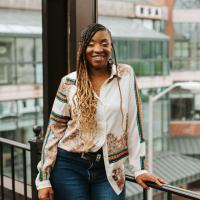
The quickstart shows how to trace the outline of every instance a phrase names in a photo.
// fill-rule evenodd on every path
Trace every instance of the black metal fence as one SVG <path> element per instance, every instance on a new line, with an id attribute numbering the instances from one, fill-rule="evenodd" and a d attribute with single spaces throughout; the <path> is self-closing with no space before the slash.
<path id="1" fill-rule="evenodd" d="M 37 200 L 37 191 L 35 185 L 35 180 L 37 172 L 37 164 L 39 160 L 42 143 L 42 139 L 40 137 L 41 128 L 36 126 L 33 130 L 36 136 L 33 140 L 29 141 L 29 144 L 25 144 L 3 138 L 0 137 L 0 200 L 10 200 L 23 199 L 28 200 L 30 199 Z M 16 172 L 17 165 L 20 165 L 20 173 L 23 177 L 17 177 L 15 172 Z M 16 163 L 20 155 L 20 162 Z M 10 155 L 6 161 L 6 156 L 7 158 L 9 153 Z M 10 162 L 6 165 L 7 160 Z M 8 165 L 10 169 L 8 171 Z"/>
<path id="2" fill-rule="evenodd" d="M 10 198 L 11 195 L 13 200 L 17 199 L 16 198 L 16 184 L 18 189 L 23 185 L 23 191 L 22 195 L 24 196 L 24 199 L 28 199 L 27 190 L 27 152 L 30 152 L 30 145 L 23 144 L 10 140 L 4 138 L 0 138 L 0 172 L 1 178 L 0 176 L 1 182 L 1 198 L 2 200 Z M 17 181 L 15 175 L 15 159 L 16 153 L 15 155 L 16 149 L 21 150 L 22 160 L 23 179 L 23 183 L 22 181 Z M 4 158 L 4 149 L 5 149 L 9 150 L 10 154 L 10 164 L 11 168 L 10 175 L 12 176 L 5 175 L 4 169 L 5 171 L 6 169 L 4 166 L 4 162 L 6 161 Z M 10 190 L 11 192 L 6 192 L 7 194 L 7 198 L 5 192 Z"/>
<path id="3" fill-rule="evenodd" d="M 32 140 L 31 140 L 29 145 L 24 144 L 3 138 L 0 138 L 0 179 L 1 183 L 0 198 L 2 200 L 10 200 L 23 199 L 27 200 L 31 199 L 33 200 L 37 200 L 37 191 L 35 185 L 35 179 L 37 172 L 37 164 L 40 156 L 39 156 L 41 149 L 41 145 L 42 141 L 39 136 L 41 131 L 37 126 L 34 130 L 35 134 L 36 132 L 36 137 Z M 200 200 L 200 194 L 174 186 L 168 185 L 159 186 L 150 182 L 146 184 L 150 187 L 167 193 L 167 200 L 173 200 L 173 195 L 177 195 L 189 199 Z M 18 180 L 15 174 L 16 162 L 15 164 L 16 158 L 16 149 L 20 150 L 21 152 L 22 163 L 21 163 L 23 174 L 23 180 Z M 10 155 L 10 176 L 6 175 L 5 171 L 4 162 L 5 162 L 4 155 L 4 149 L 6 148 Z M 126 181 L 136 183 L 134 177 L 126 174 Z M 147 198 L 147 191 L 143 190 L 143 199 L 146 200 Z M 30 174 L 30 181 L 28 181 L 28 174 Z M 27 163 L 27 156 L 29 160 Z"/>

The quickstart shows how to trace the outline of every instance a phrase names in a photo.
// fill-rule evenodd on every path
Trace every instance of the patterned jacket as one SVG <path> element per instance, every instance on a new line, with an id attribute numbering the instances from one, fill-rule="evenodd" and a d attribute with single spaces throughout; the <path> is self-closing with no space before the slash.
<path id="1" fill-rule="evenodd" d="M 96 151 L 102 147 L 104 161 L 107 177 L 111 185 L 117 194 L 120 194 L 124 187 L 125 179 L 124 162 L 128 157 L 130 166 L 131 166 L 136 176 L 146 172 L 144 169 L 145 145 L 142 126 L 142 111 L 138 88 L 133 70 L 129 65 L 121 64 L 117 66 L 113 65 L 110 78 L 102 85 L 99 96 L 95 95 L 98 100 L 96 117 L 97 121 L 97 134 L 94 140 L 94 146 L 90 151 Z M 76 103 L 76 98 L 74 98 L 76 91 L 76 72 L 73 72 L 62 78 L 53 106 L 48 127 L 43 146 L 41 162 L 38 165 L 39 172 L 36 181 L 36 186 L 39 189 L 51 186 L 49 179 L 51 171 L 56 160 L 57 152 L 58 147 L 68 151 L 77 152 L 83 152 L 83 143 L 80 138 L 79 132 L 80 126 L 78 119 L 78 115 L 74 110 Z M 119 85 L 121 92 L 121 97 L 120 96 Z"/>

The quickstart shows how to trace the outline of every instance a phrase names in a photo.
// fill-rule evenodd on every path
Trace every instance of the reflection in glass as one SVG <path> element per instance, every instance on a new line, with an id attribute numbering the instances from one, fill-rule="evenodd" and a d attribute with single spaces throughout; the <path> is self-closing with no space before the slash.
<path id="1" fill-rule="evenodd" d="M 169 73 L 168 51 L 167 49 L 168 47 L 167 41 L 163 41 L 147 40 L 143 41 L 135 40 L 125 41 L 127 40 L 119 40 L 115 39 L 114 42 L 116 52 L 118 61 L 120 63 L 126 63 L 132 66 L 135 71 L 136 75 L 142 76 L 165 75 Z"/>
<path id="2" fill-rule="evenodd" d="M 29 38 L 31 39 L 21 38 L 17 38 L 16 41 L 16 52 L 17 62 L 21 63 L 22 66 L 24 62 L 30 62 L 34 61 L 34 46 L 33 39 Z"/>
<path id="3" fill-rule="evenodd" d="M 28 84 L 34 83 L 35 76 L 33 75 L 35 75 L 35 71 L 33 65 L 31 64 L 24 64 L 22 65 L 17 65 L 17 69 L 18 81 L 19 84 L 25 84 L 30 83 Z"/>

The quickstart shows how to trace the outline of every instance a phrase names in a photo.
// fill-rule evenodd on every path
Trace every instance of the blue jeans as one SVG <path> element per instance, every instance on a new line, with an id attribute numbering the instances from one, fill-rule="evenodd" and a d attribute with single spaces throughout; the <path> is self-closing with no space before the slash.
<path id="1" fill-rule="evenodd" d="M 120 195 L 117 195 L 109 183 L 107 179 L 103 159 L 99 162 L 86 160 L 75 154 L 71 154 L 71 153 L 61 149 L 58 149 L 57 159 L 51 174 L 50 180 L 54 191 L 54 200 L 125 200 L 125 187 Z"/>

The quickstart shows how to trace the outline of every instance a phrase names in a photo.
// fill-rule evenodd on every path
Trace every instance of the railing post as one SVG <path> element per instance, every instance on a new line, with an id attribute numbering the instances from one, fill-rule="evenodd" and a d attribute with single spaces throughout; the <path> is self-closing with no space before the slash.
<path id="1" fill-rule="evenodd" d="M 168 192 L 167 195 L 167 200 L 172 200 L 172 193 Z"/>
<path id="2" fill-rule="evenodd" d="M 143 200 L 147 200 L 147 190 L 144 190 L 143 188 Z"/>
<path id="3" fill-rule="evenodd" d="M 2 177 L 4 177 L 3 162 L 3 145 L 0 141 L 0 169 L 1 183 L 1 196 L 0 196 L 2 200 L 4 199 L 4 178 Z"/>
<path id="4" fill-rule="evenodd" d="M 30 145 L 31 167 L 31 176 L 32 194 L 32 200 L 38 200 L 37 194 L 37 190 L 35 184 L 35 180 L 38 172 L 37 171 L 37 165 L 39 161 L 40 157 L 41 150 L 43 141 L 41 137 L 41 127 L 39 126 L 34 126 L 33 130 L 35 134 L 35 138 L 29 141 Z"/>

